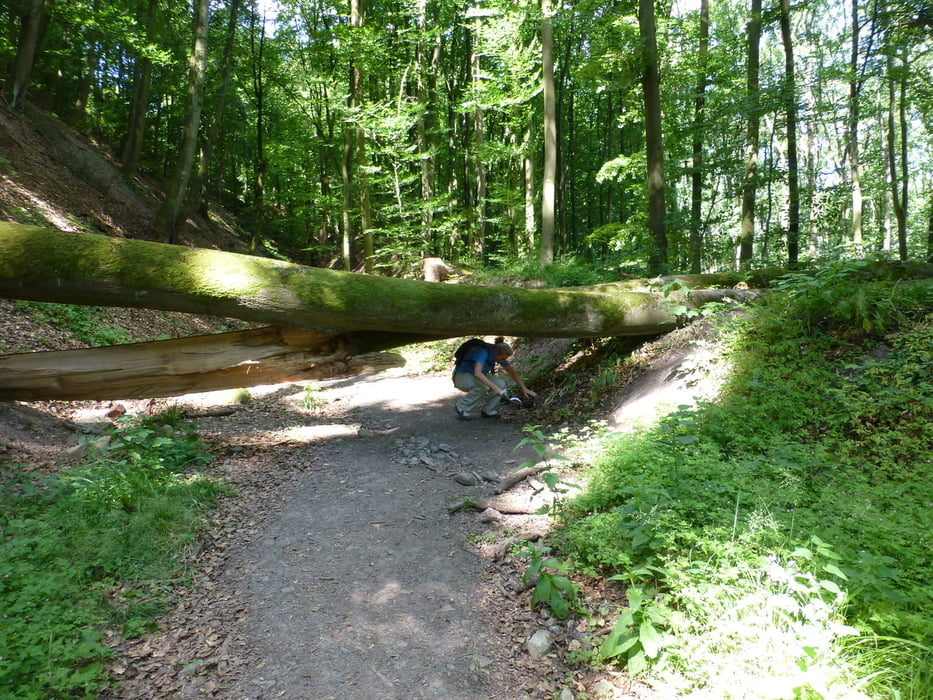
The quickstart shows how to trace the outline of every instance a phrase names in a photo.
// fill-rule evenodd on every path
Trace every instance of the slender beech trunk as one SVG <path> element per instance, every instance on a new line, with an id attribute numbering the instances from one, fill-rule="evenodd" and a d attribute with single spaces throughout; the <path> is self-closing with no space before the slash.
<path id="1" fill-rule="evenodd" d="M 213 150 L 220 132 L 233 63 L 233 52 L 235 43 L 240 0 L 230 0 L 229 11 L 224 52 L 221 67 L 221 76 L 217 92 L 213 115 L 205 138 L 202 145 L 198 169 L 194 183 L 190 189 L 191 199 L 188 204 L 189 210 L 199 210 L 203 215 L 207 212 L 201 208 L 206 207 L 205 198 Z"/>
<path id="2" fill-rule="evenodd" d="M 196 155 L 198 136 L 198 129 L 202 107 L 202 96 L 206 67 L 209 0 L 194 0 L 194 42 L 188 63 L 188 86 L 181 148 L 177 158 L 173 175 L 166 189 L 166 195 L 156 216 L 154 230 L 157 239 L 163 242 L 170 242 L 174 241 L 180 222 L 180 216 Z"/>
<path id="3" fill-rule="evenodd" d="M 660 93 L 660 76 L 654 0 L 639 0 L 639 25 L 644 54 L 644 64 L 642 72 L 642 82 L 646 124 L 648 223 L 653 245 L 649 257 L 649 270 L 655 274 L 663 273 L 667 265 L 667 245 L 665 191 L 663 162 L 664 158 Z"/>
<path id="4" fill-rule="evenodd" d="M 800 217 L 799 174 L 797 142 L 797 101 L 793 43 L 789 0 L 780 0 L 780 24 L 785 53 L 785 76 L 784 95 L 786 118 L 788 175 L 788 225 L 787 236 L 788 268 L 797 268 L 799 255 Z"/>
<path id="5" fill-rule="evenodd" d="M 759 86 L 760 54 L 761 20 L 762 0 L 752 0 L 751 15 L 747 25 L 747 66 L 746 109 L 748 116 L 746 140 L 746 160 L 742 194 L 742 206 L 739 239 L 739 267 L 746 270 L 750 265 L 753 253 L 753 244 L 755 228 L 755 212 L 758 178 L 758 156 L 760 127 Z"/>
<path id="6" fill-rule="evenodd" d="M 902 74 L 899 81 L 898 117 L 900 137 L 900 167 L 902 175 L 901 182 L 901 205 L 898 217 L 898 244 L 899 258 L 902 262 L 906 262 L 908 258 L 908 236 L 907 223 L 908 201 L 909 169 L 908 145 L 909 137 L 907 114 L 907 83 L 909 79 L 909 65 L 906 50 L 902 50 Z"/>
<path id="7" fill-rule="evenodd" d="M 252 18 L 250 36 L 252 60 L 252 85 L 256 108 L 256 153 L 254 165 L 254 187 L 253 198 L 254 220 L 249 251 L 255 252 L 263 240 L 265 200 L 265 177 L 267 166 L 264 143 L 265 101 L 264 54 L 265 46 L 265 14 L 257 29 L 255 12 L 250 14 Z"/>
<path id="8" fill-rule="evenodd" d="M 126 176 L 130 177 L 136 173 L 145 137 L 146 117 L 148 110 L 152 71 L 152 60 L 146 56 L 140 56 L 136 63 L 134 85 L 128 122 L 127 137 L 122 153 L 123 171 Z M 147 40 L 152 42 L 155 31 L 155 25 L 159 0 L 149 0 L 145 21 Z"/>
<path id="9" fill-rule="evenodd" d="M 691 199 L 690 234 L 690 269 L 692 273 L 700 273 L 702 265 L 702 246 L 703 242 L 702 229 L 703 165 L 703 141 L 705 113 L 706 91 L 709 80 L 708 70 L 709 54 L 709 0 L 701 0 L 699 20 L 699 38 L 696 92 L 694 107 L 692 146 Z"/>
<path id="10" fill-rule="evenodd" d="M 481 62 L 482 44 L 482 15 L 478 12 L 473 23 L 473 40 L 470 61 L 474 102 L 473 115 L 473 140 L 472 149 L 474 169 L 474 183 L 475 225 L 473 230 L 472 247 L 473 256 L 482 261 L 485 251 L 487 177 L 485 163 L 485 117 L 481 100 L 482 87 L 481 83 L 483 79 Z M 480 2 L 474 3 L 478 9 Z"/>
<path id="11" fill-rule="evenodd" d="M 928 205 L 927 232 L 927 239 L 926 241 L 927 251 L 926 261 L 933 264 L 933 191 L 930 194 L 930 201 Z"/>
<path id="12" fill-rule="evenodd" d="M 522 162 L 523 172 L 524 206 L 525 215 L 524 220 L 524 231 L 525 235 L 524 246 L 529 254 L 533 254 L 535 247 L 536 228 L 535 205 L 535 166 L 532 148 L 533 139 L 532 134 L 532 126 L 529 122 Z"/>
<path id="13" fill-rule="evenodd" d="M 552 263 L 554 258 L 556 180 L 557 176 L 557 125 L 554 77 L 553 38 L 551 0 L 542 0 L 542 24 L 541 28 L 544 112 L 544 167 L 542 187 L 541 220 L 541 236 L 539 252 L 539 263 L 543 266 Z"/>
<path id="14" fill-rule="evenodd" d="M 439 66 L 441 42 L 439 33 L 429 34 L 428 3 L 423 3 L 419 17 L 420 39 L 417 46 L 417 63 L 418 99 L 422 109 L 417 124 L 417 144 L 420 157 L 422 249 L 426 254 L 440 255 L 433 226 L 436 185 L 435 143 L 436 139 L 437 70 Z M 438 26 L 438 3 L 430 3 L 432 15 L 430 25 Z M 427 43 L 422 39 L 426 36 L 431 36 L 431 42 Z M 425 55 L 430 51 L 430 59 Z"/>
<path id="15" fill-rule="evenodd" d="M 848 118 L 848 153 L 852 190 L 852 241 L 859 256 L 863 250 L 863 202 L 858 131 L 860 118 L 859 85 L 859 45 L 860 23 L 858 11 L 859 0 L 851 0 L 851 37 Z"/>
<path id="16" fill-rule="evenodd" d="M 907 133 L 905 107 L 906 62 L 900 76 L 894 68 L 894 56 L 888 56 L 888 108 L 887 131 L 887 149 L 891 194 L 891 200 L 897 231 L 899 260 L 907 261 L 907 242 L 906 219 L 908 187 L 907 158 Z M 898 147 L 898 135 L 901 141 Z M 901 171 L 899 176 L 898 171 L 899 166 Z"/>
<path id="17" fill-rule="evenodd" d="M 25 12 L 20 15 L 20 29 L 13 71 L 10 107 L 15 110 L 23 110 L 25 106 L 25 100 L 33 69 L 41 41 L 50 20 L 49 9 L 51 5 L 51 0 L 32 0 L 25 4 Z"/>
<path id="18" fill-rule="evenodd" d="M 355 116 L 356 122 L 353 135 L 356 163 L 356 180 L 360 214 L 360 224 L 363 241 L 364 269 L 370 275 L 374 270 L 374 244 L 372 230 L 372 216 L 366 168 L 366 135 L 358 112 Z M 350 108 L 358 111 L 363 101 L 363 76 L 359 63 L 355 61 L 351 64 L 350 87 Z M 362 29 L 365 19 L 365 0 L 350 0 L 350 15 L 351 27 L 357 30 Z"/>
<path id="19" fill-rule="evenodd" d="M 813 194 L 817 192 L 817 140 L 814 127 L 811 123 L 806 129 L 806 167 L 809 219 L 808 233 L 809 251 L 810 257 L 814 259 L 818 257 L 822 244 L 822 237 L 821 228 L 818 224 L 818 207 Z M 807 64 L 807 75 L 805 79 L 806 102 L 808 110 L 812 113 L 816 113 L 816 100 L 813 89 L 815 68 L 812 58 Z"/>

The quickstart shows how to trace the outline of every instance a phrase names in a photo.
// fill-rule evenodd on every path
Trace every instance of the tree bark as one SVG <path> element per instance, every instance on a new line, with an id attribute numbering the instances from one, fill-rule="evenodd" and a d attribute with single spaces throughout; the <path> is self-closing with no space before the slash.
<path id="1" fill-rule="evenodd" d="M 208 29 L 208 14 L 209 0 L 194 0 L 194 41 L 188 64 L 189 80 L 181 147 L 173 176 L 167 187 L 166 195 L 156 217 L 154 232 L 158 239 L 167 243 L 174 240 L 179 223 L 179 219 L 194 164 L 198 138 L 198 129 L 202 105 L 202 98 L 206 66 Z"/>
<path id="2" fill-rule="evenodd" d="M 541 29 L 544 114 L 544 168 L 542 184 L 541 225 L 541 236 L 539 254 L 539 262 L 541 266 L 546 266 L 554 261 L 555 206 L 557 171 L 557 122 L 554 75 L 552 13 L 550 0 L 542 0 L 542 25 Z"/>
<path id="3" fill-rule="evenodd" d="M 26 11 L 20 15 L 20 30 L 13 72 L 10 108 L 23 111 L 25 105 L 25 99 L 42 36 L 47 28 L 50 18 L 49 14 L 50 0 L 31 0 L 26 6 Z"/>
<path id="4" fill-rule="evenodd" d="M 702 268 L 702 211 L 703 179 L 703 152 L 706 91 L 709 80 L 709 0 L 701 0 L 699 20 L 699 46 L 696 91 L 694 102 L 694 112 L 692 142 L 691 199 L 690 232 L 689 236 L 690 256 L 690 273 L 699 274 Z"/>
<path id="5" fill-rule="evenodd" d="M 535 337 L 563 337 L 650 336 L 677 328 L 680 319 L 669 311 L 673 303 L 697 308 L 708 301 L 755 296 L 747 290 L 693 290 L 690 295 L 632 291 L 627 283 L 612 283 L 587 287 L 529 290 L 506 287 L 474 287 L 351 274 L 245 255 L 89 234 L 70 234 L 42 228 L 0 223 L 0 297 L 79 304 L 164 309 L 315 329 L 330 332 L 372 331 L 405 332 L 452 338 L 479 333 Z"/>
<path id="6" fill-rule="evenodd" d="M 220 69 L 221 75 L 217 92 L 213 115 L 201 149 L 198 170 L 189 192 L 190 200 L 186 206 L 192 211 L 198 211 L 207 218 L 207 206 L 204 201 L 206 194 L 213 149 L 219 135 L 231 76 L 240 0 L 231 0 L 228 10 L 229 13 L 224 51 Z"/>
<path id="7" fill-rule="evenodd" d="M 788 184 L 788 225 L 787 236 L 788 266 L 792 269 L 797 267 L 799 258 L 800 208 L 798 156 L 797 143 L 797 96 L 793 46 L 793 40 L 791 30 L 790 0 L 780 0 L 780 20 L 782 39 L 785 51 L 785 93 L 784 97 L 786 113 L 787 134 Z"/>
<path id="8" fill-rule="evenodd" d="M 145 127 L 148 108 L 152 74 L 152 60 L 146 56 L 139 56 L 136 61 L 134 70 L 135 74 L 127 130 L 127 138 L 122 152 L 123 170 L 125 176 L 129 178 L 135 174 L 138 168 L 145 136 Z M 148 0 L 148 7 L 145 19 L 145 23 L 148 41 L 153 42 L 158 5 L 157 0 Z"/>
<path id="9" fill-rule="evenodd" d="M 397 355 L 364 351 L 369 346 L 379 346 L 378 338 L 357 338 L 288 327 L 267 327 L 257 329 L 179 339 L 78 350 L 30 353 L 0 356 L 0 401 L 75 400 L 102 400 L 164 397 L 196 392 L 316 379 L 329 379 L 405 365 L 404 359 Z"/>
<path id="10" fill-rule="evenodd" d="M 666 206 L 663 162 L 664 158 L 660 88 L 660 72 L 658 52 L 654 0 L 639 0 L 639 24 L 644 54 L 642 81 L 645 117 L 647 177 L 648 225 L 652 238 L 652 246 L 649 258 L 649 269 L 654 275 L 666 272 L 667 262 Z"/>
<path id="11" fill-rule="evenodd" d="M 852 240 L 858 255 L 863 255 L 863 200 L 861 176 L 859 133 L 860 113 L 859 47 L 860 21 L 858 12 L 859 0 L 851 0 L 851 42 L 849 68 L 849 89 L 847 126 L 849 167 L 851 172 L 852 190 Z"/>
<path id="12" fill-rule="evenodd" d="M 747 27 L 748 48 L 747 67 L 747 85 L 746 89 L 748 120 L 746 142 L 746 162 L 743 185 L 741 220 L 739 238 L 739 265 L 741 269 L 748 269 L 752 260 L 755 225 L 755 212 L 758 177 L 758 155 L 760 132 L 760 109 L 759 80 L 760 58 L 761 20 L 762 0 L 752 0 L 751 14 Z"/>

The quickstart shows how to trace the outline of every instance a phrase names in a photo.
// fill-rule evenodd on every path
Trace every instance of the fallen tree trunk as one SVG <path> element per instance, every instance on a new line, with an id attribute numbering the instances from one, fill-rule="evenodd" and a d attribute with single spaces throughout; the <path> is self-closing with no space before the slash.
<path id="1" fill-rule="evenodd" d="M 377 335 L 359 338 L 287 327 L 266 327 L 257 329 L 179 339 L 78 350 L 30 353 L 0 356 L 0 401 L 12 401 L 152 398 L 229 388 L 347 376 L 404 365 L 404 359 L 397 355 L 369 351 L 383 344 L 397 342 Z"/>
<path id="2" fill-rule="evenodd" d="M 2 223 L 0 227 L 0 295 L 10 298 L 92 305 L 163 309 L 308 328 L 335 333 L 360 330 L 404 332 L 442 337 L 495 334 L 529 337 L 565 337 L 650 336 L 676 329 L 680 320 L 669 310 L 672 303 L 693 309 L 713 300 L 755 298 L 755 290 L 704 290 L 666 295 L 654 292 L 627 291 L 617 284 L 538 290 L 444 284 L 338 272 L 245 255 L 87 234 L 71 234 L 47 229 Z"/>

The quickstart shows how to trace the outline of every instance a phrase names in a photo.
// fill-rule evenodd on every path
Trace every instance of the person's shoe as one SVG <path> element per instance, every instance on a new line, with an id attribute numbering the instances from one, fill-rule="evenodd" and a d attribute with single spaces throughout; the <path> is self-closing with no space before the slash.
<path id="1" fill-rule="evenodd" d="M 455 405 L 455 410 L 457 415 L 457 419 L 461 421 L 470 421 L 470 416 L 466 413 L 462 411 L 457 407 Z"/>
<path id="2" fill-rule="evenodd" d="M 482 412 L 481 415 L 484 418 L 499 420 L 502 417 L 500 413 L 496 412 L 494 413 L 490 413 Z"/>

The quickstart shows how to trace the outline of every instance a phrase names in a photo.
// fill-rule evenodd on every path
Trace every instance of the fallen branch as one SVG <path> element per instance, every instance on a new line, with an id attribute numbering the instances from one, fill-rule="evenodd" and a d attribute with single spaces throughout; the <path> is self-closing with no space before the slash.
<path id="1" fill-rule="evenodd" d="M 521 469 L 515 472 L 507 478 L 501 480 L 494 493 L 501 494 L 510 489 L 528 477 L 535 475 L 547 470 L 550 466 L 546 463 L 541 463 L 534 466 Z"/>
<path id="2" fill-rule="evenodd" d="M 448 512 L 452 514 L 466 508 L 482 511 L 490 508 L 504 514 L 516 514 L 531 515 L 538 514 L 542 507 L 549 504 L 546 500 L 540 498 L 532 500 L 521 500 L 499 495 L 485 498 L 466 497 L 448 506 Z"/>

